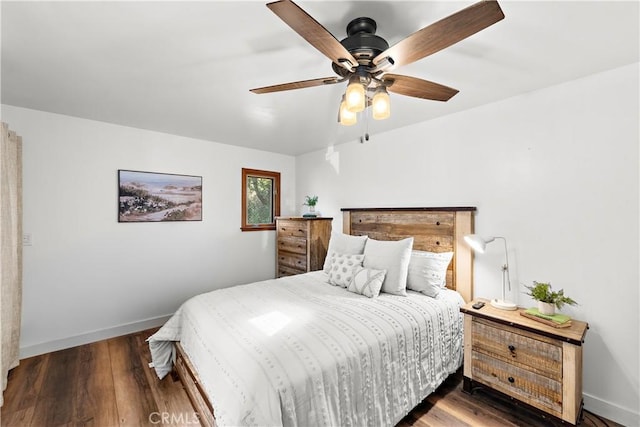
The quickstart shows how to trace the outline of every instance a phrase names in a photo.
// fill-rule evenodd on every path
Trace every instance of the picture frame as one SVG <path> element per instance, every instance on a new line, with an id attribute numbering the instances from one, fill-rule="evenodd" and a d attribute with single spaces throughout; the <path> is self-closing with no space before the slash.
<path id="1" fill-rule="evenodd" d="M 202 177 L 198 176 L 127 170 L 119 169 L 118 174 L 118 222 L 158 222 L 181 221 L 202 221 Z"/>

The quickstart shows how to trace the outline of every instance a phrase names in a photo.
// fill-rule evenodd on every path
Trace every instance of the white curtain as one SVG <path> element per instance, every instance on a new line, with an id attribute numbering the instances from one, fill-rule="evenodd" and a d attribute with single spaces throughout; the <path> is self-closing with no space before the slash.
<path id="1" fill-rule="evenodd" d="M 2 381 L 2 392 L 6 388 L 8 371 L 19 364 L 19 344 L 22 297 L 22 140 L 5 123 L 1 123 L 0 172 L 0 286 L 0 339 L 1 343 L 0 362 Z M 0 407 L 3 402 L 3 393 L 0 393 Z"/>

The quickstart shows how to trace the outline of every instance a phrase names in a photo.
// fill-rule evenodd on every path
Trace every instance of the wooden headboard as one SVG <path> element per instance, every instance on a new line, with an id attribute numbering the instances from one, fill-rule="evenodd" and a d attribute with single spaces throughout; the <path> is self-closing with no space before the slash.
<path id="1" fill-rule="evenodd" d="M 433 207 L 415 208 L 343 208 L 343 233 L 354 235 L 367 235 L 371 238 L 379 240 L 398 240 L 409 237 L 414 237 L 413 249 L 434 252 L 455 252 L 447 273 L 447 287 L 458 291 L 467 302 L 473 300 L 473 254 L 471 248 L 463 241 L 463 235 L 474 233 L 474 217 L 475 207 Z"/>

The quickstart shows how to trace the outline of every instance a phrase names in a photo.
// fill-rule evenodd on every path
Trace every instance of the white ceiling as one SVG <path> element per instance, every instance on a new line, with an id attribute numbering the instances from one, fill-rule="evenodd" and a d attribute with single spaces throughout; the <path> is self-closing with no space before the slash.
<path id="1" fill-rule="evenodd" d="M 341 127 L 336 121 L 338 104 L 345 84 L 258 95 L 248 92 L 252 88 L 293 81 L 333 76 L 329 60 L 307 43 L 259 1 L 141 2 L 1 2 L 2 36 L 1 103 L 292 155 L 296 155 L 357 139 L 366 131 L 364 121 L 353 127 Z M 447 49 L 393 72 L 427 79 L 459 89 L 460 93 L 446 103 L 427 101 L 391 94 L 392 117 L 384 121 L 368 121 L 368 131 L 374 140 L 377 133 L 405 126 L 639 61 L 639 1 L 611 2 L 501 1 L 506 19 Z M 392 45 L 417 30 L 474 3 L 474 1 L 298 1 L 303 8 L 340 40 L 345 37 L 345 25 L 356 16 L 369 16 L 378 22 L 378 33 Z"/>

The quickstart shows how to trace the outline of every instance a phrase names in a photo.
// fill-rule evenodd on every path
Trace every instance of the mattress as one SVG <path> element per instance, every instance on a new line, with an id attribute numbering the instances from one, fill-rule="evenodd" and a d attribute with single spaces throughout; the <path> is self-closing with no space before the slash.
<path id="1" fill-rule="evenodd" d="M 148 340 L 156 373 L 160 379 L 171 371 L 175 353 L 173 342 L 179 341 L 200 376 L 201 383 L 215 409 L 217 425 L 312 426 L 395 425 L 462 364 L 463 321 L 459 308 L 464 301 L 456 291 L 447 290 L 435 298 L 412 292 L 406 297 L 384 294 L 371 299 L 328 284 L 326 273 L 318 271 L 299 275 L 222 289 L 199 295 L 185 302 L 168 322 Z"/>

